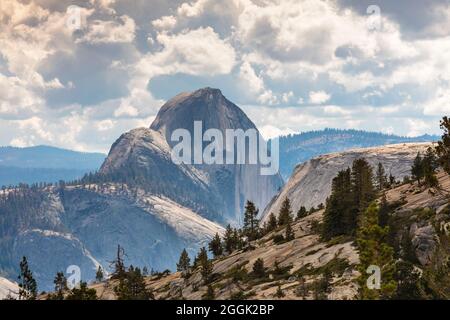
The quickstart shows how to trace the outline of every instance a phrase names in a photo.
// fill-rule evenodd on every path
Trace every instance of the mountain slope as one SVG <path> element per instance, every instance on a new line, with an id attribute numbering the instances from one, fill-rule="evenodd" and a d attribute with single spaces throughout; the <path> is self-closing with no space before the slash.
<path id="1" fill-rule="evenodd" d="M 170 153 L 175 142 L 171 141 L 172 132 L 177 129 L 186 129 L 194 140 L 194 121 L 201 121 L 203 129 L 202 134 L 209 129 L 218 129 L 225 136 L 226 129 L 254 130 L 259 134 L 255 126 L 248 118 L 242 110 L 224 97 L 218 89 L 206 88 L 190 93 L 181 93 L 162 106 L 150 129 L 137 129 L 123 135 L 114 143 L 108 156 L 101 168 L 100 173 L 118 181 L 133 182 L 151 192 L 164 195 L 182 204 L 192 208 L 209 218 L 222 223 L 229 222 L 236 224 L 240 222 L 245 201 L 251 200 L 262 210 L 283 184 L 282 178 L 278 175 L 260 175 L 261 163 L 253 164 L 187 164 L 175 165 L 172 161 Z"/>
<path id="2" fill-rule="evenodd" d="M 317 226 L 323 218 L 324 210 L 320 210 L 292 223 L 295 238 L 288 242 L 277 244 L 273 241 L 277 235 L 285 233 L 285 228 L 281 227 L 253 243 L 245 249 L 236 251 L 213 260 L 213 267 L 211 285 L 214 289 L 215 299 L 319 299 L 358 299 L 359 253 L 353 238 L 339 237 L 326 242 L 320 239 Z M 386 190 L 388 204 L 391 209 L 389 215 L 389 244 L 394 248 L 394 258 L 397 263 L 412 263 L 413 270 L 423 278 L 414 283 L 407 283 L 407 294 L 422 294 L 415 299 L 450 299 L 450 293 L 450 205 L 449 198 L 450 176 L 442 172 L 438 172 L 439 189 L 420 187 L 415 183 L 405 183 Z M 146 278 L 147 288 L 153 291 L 156 299 L 202 299 L 207 292 L 207 287 L 201 277 L 201 271 L 198 267 L 186 281 L 179 272 L 166 275 L 151 276 Z M 116 299 L 111 281 L 92 285 L 101 299 Z M 254 261 L 259 258 L 263 259 L 266 274 L 258 277 L 252 273 Z M 329 275 L 327 288 L 324 292 L 323 281 L 325 273 Z M 424 286 L 424 292 L 414 292 L 414 285 Z M 406 275 L 409 282 L 413 280 L 410 269 Z"/>
<path id="3" fill-rule="evenodd" d="M 5 278 L 1 277 L 0 278 L 0 300 L 8 298 L 8 296 L 14 297 L 17 295 L 19 288 L 17 284 Z"/>
<path id="4" fill-rule="evenodd" d="M 292 173 L 295 166 L 317 156 L 330 153 L 334 153 L 357 148 L 363 148 L 402 143 L 425 142 L 437 141 L 440 137 L 436 136 L 426 135 L 415 137 L 405 137 L 381 133 L 356 130 L 325 129 L 318 131 L 313 131 L 289 135 L 280 137 L 280 159 L 282 159 L 280 163 L 280 173 L 286 181 Z"/>
<path id="5" fill-rule="evenodd" d="M 11 278 L 16 278 L 18 263 L 22 256 L 27 256 L 40 290 L 52 290 L 54 274 L 59 271 L 65 271 L 71 264 L 80 267 L 83 280 L 93 279 L 98 265 L 102 266 L 107 271 L 119 244 L 127 250 L 127 258 L 134 265 L 151 267 L 158 270 L 173 269 L 180 251 L 185 248 L 192 254 L 209 241 L 215 233 L 223 234 L 222 227 L 203 218 L 191 210 L 163 197 L 156 196 L 139 189 L 130 189 L 126 185 L 112 184 L 69 185 L 63 188 L 48 187 L 44 190 L 7 190 L 9 195 L 0 196 L 1 222 L 4 227 L 0 232 L 0 249 L 3 255 L 0 261 L 1 268 Z M 22 206 L 21 214 L 17 217 L 16 206 Z"/>
<path id="6" fill-rule="evenodd" d="M 264 207 L 282 184 L 281 176 L 260 176 L 260 165 L 202 165 L 176 164 L 172 161 L 170 143 L 166 138 L 167 129 L 158 126 L 154 129 L 148 128 L 135 129 L 122 135 L 113 145 L 99 172 L 88 175 L 79 181 L 48 187 L 25 187 L 6 189 L 0 193 L 0 250 L 3 254 L 0 258 L 0 269 L 11 278 L 15 278 L 18 271 L 18 263 L 22 256 L 26 256 L 42 291 L 51 289 L 56 272 L 66 270 L 69 265 L 79 265 L 84 280 L 93 280 L 98 264 L 107 271 L 119 244 L 125 248 L 130 263 L 136 266 L 153 268 L 158 270 L 175 269 L 177 259 L 184 247 L 192 255 L 208 242 L 216 233 L 222 234 L 226 223 L 239 224 L 245 200 L 254 200 L 260 208 Z M 182 119 L 192 112 L 196 118 L 186 118 L 183 123 L 188 128 L 191 120 L 199 120 L 224 129 L 247 129 L 255 127 L 240 109 L 222 96 L 219 90 L 207 88 L 171 99 L 161 110 L 168 118 L 159 115 L 155 121 L 160 124 L 165 123 L 171 128 L 179 126 L 170 119 L 179 119 L 178 113 L 182 113 Z M 203 108 L 201 113 L 194 113 L 194 108 Z"/>
<path id="7" fill-rule="evenodd" d="M 277 214 L 282 203 L 286 197 L 290 199 L 293 211 L 296 212 L 302 205 L 307 208 L 316 207 L 320 204 L 324 204 L 331 191 L 331 183 L 338 171 L 351 167 L 352 163 L 355 159 L 363 157 L 375 168 L 380 163 L 382 163 L 387 174 L 391 174 L 398 180 L 410 174 L 411 165 L 415 157 L 419 151 L 423 153 L 431 143 L 409 143 L 407 144 L 399 144 L 368 148 L 356 149 L 343 152 L 323 155 L 312 159 L 304 163 L 298 165 L 295 169 L 293 174 L 280 192 L 264 210 L 262 222 L 266 221 L 268 216 L 272 212 Z"/>

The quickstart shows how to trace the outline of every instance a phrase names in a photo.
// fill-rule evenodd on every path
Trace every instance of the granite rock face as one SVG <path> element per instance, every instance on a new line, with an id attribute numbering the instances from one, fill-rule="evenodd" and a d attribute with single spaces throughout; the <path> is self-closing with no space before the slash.
<path id="1" fill-rule="evenodd" d="M 424 152 L 430 145 L 430 143 L 407 143 L 403 144 L 399 144 L 351 150 L 343 152 L 324 155 L 314 158 L 297 166 L 293 174 L 281 191 L 267 207 L 264 211 L 263 222 L 271 212 L 277 214 L 283 201 L 286 197 L 290 199 L 294 214 L 302 205 L 308 209 L 317 206 L 321 203 L 325 204 L 326 198 L 331 194 L 331 184 L 338 171 L 346 169 L 351 166 L 354 160 L 360 158 L 365 158 L 371 165 L 374 169 L 380 163 L 382 163 L 388 176 L 390 173 L 398 180 L 409 175 L 413 161 L 418 152 Z"/>
<path id="2" fill-rule="evenodd" d="M 96 268 L 100 265 L 106 271 L 110 270 L 110 263 L 114 260 L 117 246 L 121 245 L 126 251 L 126 263 L 141 267 L 153 268 L 157 270 L 174 269 L 181 250 L 185 247 L 191 256 L 195 254 L 201 246 L 205 246 L 216 233 L 223 234 L 222 227 L 200 216 L 191 210 L 176 203 L 167 198 L 153 195 L 140 190 L 129 189 L 125 186 L 116 184 L 69 186 L 62 188 L 49 188 L 43 191 L 43 199 L 38 220 L 17 222 L 22 226 L 19 233 L 9 240 L 8 252 L 3 253 L 11 257 L 11 268 L 17 267 L 22 256 L 26 256 L 39 286 L 39 290 L 53 290 L 53 278 L 58 271 L 65 272 L 71 266 L 79 266 L 82 280 L 94 280 Z M 17 276 L 11 271 L 7 278 L 13 279 Z"/>
<path id="3" fill-rule="evenodd" d="M 225 139 L 227 129 L 246 131 L 252 129 L 259 133 L 256 127 L 240 108 L 225 98 L 219 89 L 206 88 L 190 93 L 181 93 L 162 106 L 150 129 L 144 128 L 133 130 L 123 135 L 114 143 L 108 156 L 99 172 L 112 175 L 130 174 L 130 169 L 139 177 L 152 193 L 164 195 L 175 201 L 194 209 L 205 217 L 221 223 L 239 223 L 246 200 L 252 200 L 261 211 L 284 184 L 280 174 L 262 175 L 260 161 L 256 164 L 187 164 L 175 165 L 171 158 L 171 149 L 177 142 L 171 140 L 172 133 L 178 129 L 186 129 L 194 141 L 194 122 L 201 122 L 202 134 L 209 129 L 218 129 Z M 202 143 L 203 149 L 208 143 Z"/>

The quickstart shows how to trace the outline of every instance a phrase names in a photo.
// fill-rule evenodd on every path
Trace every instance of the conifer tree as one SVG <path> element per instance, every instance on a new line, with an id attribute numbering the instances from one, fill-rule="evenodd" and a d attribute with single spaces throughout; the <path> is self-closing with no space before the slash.
<path id="1" fill-rule="evenodd" d="M 182 273 L 184 277 L 185 277 L 189 275 L 191 266 L 190 265 L 190 259 L 186 249 L 183 249 L 183 250 L 180 256 L 179 261 L 177 264 L 177 271 Z"/>
<path id="2" fill-rule="evenodd" d="M 218 233 L 216 233 L 214 237 L 209 244 L 209 250 L 213 253 L 214 257 L 218 257 L 222 255 L 223 251 L 223 249 L 221 239 Z"/>
<path id="3" fill-rule="evenodd" d="M 378 217 L 379 209 L 376 203 L 372 203 L 361 215 L 357 236 L 357 243 L 359 251 L 360 261 L 359 270 L 361 274 L 358 280 L 360 284 L 360 297 L 363 299 L 388 299 L 396 292 L 396 284 L 393 278 L 395 269 L 393 256 L 394 250 L 388 243 L 387 239 L 389 232 L 389 227 L 380 227 Z M 366 271 L 371 265 L 380 267 L 382 278 L 380 290 L 374 290 L 369 288 L 366 284 L 369 276 Z"/>
<path id="4" fill-rule="evenodd" d="M 258 228 L 259 225 L 257 217 L 259 211 L 255 206 L 253 202 L 249 201 L 248 200 L 245 207 L 244 218 L 244 223 L 243 230 L 244 234 L 248 239 L 250 241 L 257 239 L 259 231 Z"/>
<path id="5" fill-rule="evenodd" d="M 271 212 L 268 219 L 266 227 L 266 232 L 268 233 L 275 230 L 277 228 L 278 224 L 276 216 Z"/>
<path id="6" fill-rule="evenodd" d="M 444 130 L 443 134 L 440 141 L 438 141 L 438 145 L 436 147 L 436 153 L 438 157 L 438 161 L 441 166 L 445 172 L 450 175 L 450 118 L 445 116 L 440 123 L 440 128 Z"/>
<path id="7" fill-rule="evenodd" d="M 378 163 L 377 171 L 376 173 L 376 177 L 377 187 L 379 191 L 383 190 L 387 185 L 387 178 L 384 167 L 383 166 L 381 163 Z"/>
<path id="8" fill-rule="evenodd" d="M 206 248 L 202 247 L 197 257 L 197 264 L 200 268 L 200 273 L 201 271 L 202 278 L 205 284 L 208 284 L 210 280 L 210 276 L 212 272 L 213 268 L 212 262 L 208 259 Z"/>
<path id="9" fill-rule="evenodd" d="M 292 229 L 291 223 L 288 223 L 286 227 L 285 235 L 285 239 L 286 241 L 290 241 L 295 239 L 295 235 L 293 230 Z"/>
<path id="10" fill-rule="evenodd" d="M 224 247 L 227 253 L 230 254 L 236 249 L 236 245 L 235 241 L 234 232 L 231 226 L 231 225 L 228 224 L 226 228 L 225 234 L 224 237 Z"/>
<path id="11" fill-rule="evenodd" d="M 355 206 L 352 194 L 351 172 L 350 168 L 339 172 L 332 182 L 332 191 L 331 195 L 327 200 L 327 205 L 324 214 L 322 233 L 322 237 L 327 240 L 339 235 L 346 234 L 350 236 L 356 227 L 356 214 L 353 208 Z"/>
<path id="12" fill-rule="evenodd" d="M 20 274 L 18 278 L 19 280 L 19 300 L 36 300 L 37 296 L 37 284 L 29 267 L 28 262 L 26 257 L 23 257 L 20 263 Z"/>
<path id="13" fill-rule="evenodd" d="M 422 159 L 420 152 L 418 152 L 414 160 L 411 170 L 411 174 L 414 180 L 415 179 L 420 187 L 421 184 L 421 180 L 424 176 L 423 160 Z"/>
<path id="14" fill-rule="evenodd" d="M 364 211 L 368 206 L 372 200 L 374 200 L 376 195 L 373 184 L 373 176 L 372 169 L 369 163 L 363 158 L 359 158 L 354 161 L 352 167 L 352 183 L 355 205 L 355 209 L 360 213 Z"/>
<path id="15" fill-rule="evenodd" d="M 257 278 L 264 278 L 266 274 L 264 263 L 263 259 L 259 258 L 254 262 L 253 267 L 253 275 Z"/>
<path id="16" fill-rule="evenodd" d="M 120 279 L 125 277 L 126 275 L 126 270 L 124 262 L 125 251 L 124 250 L 119 244 L 117 248 L 116 259 L 112 262 L 114 269 L 114 270 L 112 274 L 111 279 Z"/>
<path id="17" fill-rule="evenodd" d="M 291 206 L 289 198 L 285 198 L 281 206 L 278 217 L 278 223 L 281 227 L 282 226 L 286 225 L 292 221 L 292 213 Z"/>
<path id="18" fill-rule="evenodd" d="M 80 282 L 80 285 L 78 289 L 78 287 L 74 287 L 70 292 L 66 298 L 66 300 L 97 300 L 98 298 L 96 292 L 96 290 L 92 288 L 88 288 L 87 283 L 85 282 Z"/>
<path id="19" fill-rule="evenodd" d="M 127 271 L 124 278 L 119 279 L 119 284 L 114 289 L 115 293 L 117 296 L 118 300 L 148 300 L 153 298 L 153 294 L 146 287 L 145 280 L 140 269 L 131 265 Z"/>
<path id="20" fill-rule="evenodd" d="M 96 281 L 98 282 L 102 282 L 104 278 L 104 275 L 102 267 L 99 265 L 96 272 Z"/>
<path id="21" fill-rule="evenodd" d="M 67 279 L 63 272 L 57 272 L 57 273 L 54 280 L 55 288 L 55 295 L 52 295 L 53 299 L 56 300 L 64 300 L 64 294 L 67 290 L 68 292 Z"/>
<path id="22" fill-rule="evenodd" d="M 305 207 L 303 206 L 301 206 L 297 213 L 296 219 L 298 220 L 303 218 L 307 216 L 307 211 Z"/>
<path id="23" fill-rule="evenodd" d="M 425 184 L 429 187 L 437 187 L 439 183 L 438 182 L 436 175 L 436 170 L 438 167 L 438 165 L 435 152 L 434 151 L 430 146 L 427 150 L 422 162 L 423 164 L 424 180 Z"/>
<path id="24" fill-rule="evenodd" d="M 213 300 L 215 299 L 215 295 L 214 288 L 213 289 L 212 285 L 208 285 L 207 288 L 207 289 L 206 293 L 202 296 L 203 300 Z"/>

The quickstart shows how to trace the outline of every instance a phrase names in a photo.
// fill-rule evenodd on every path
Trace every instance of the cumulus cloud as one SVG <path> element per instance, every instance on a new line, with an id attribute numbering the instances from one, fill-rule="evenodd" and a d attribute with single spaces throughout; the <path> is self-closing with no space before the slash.
<path id="1" fill-rule="evenodd" d="M 313 91 L 309 92 L 309 102 L 312 104 L 322 104 L 330 100 L 331 96 L 327 93 L 325 91 L 321 90 L 322 91 Z"/>
<path id="2" fill-rule="evenodd" d="M 138 126 L 148 126 L 163 102 L 175 93 L 206 85 L 224 88 L 231 99 L 243 108 L 268 137 L 294 132 L 331 127 L 368 129 L 410 135 L 439 132 L 438 119 L 449 112 L 450 90 L 449 29 L 450 7 L 445 0 L 434 0 L 425 4 L 421 0 L 377 1 L 382 13 L 379 17 L 369 16 L 366 10 L 371 1 L 341 0 L 336 1 L 314 0 L 234 0 L 230 1 L 192 0 L 142 1 L 108 0 L 71 1 L 67 0 L 1 0 L 0 17 L 0 145 L 9 144 L 23 146 L 44 143 L 84 150 L 105 150 L 122 132 Z M 80 6 L 83 24 L 79 29 L 69 28 L 67 7 L 75 4 Z M 369 27 L 374 18 L 379 22 L 376 29 Z"/>

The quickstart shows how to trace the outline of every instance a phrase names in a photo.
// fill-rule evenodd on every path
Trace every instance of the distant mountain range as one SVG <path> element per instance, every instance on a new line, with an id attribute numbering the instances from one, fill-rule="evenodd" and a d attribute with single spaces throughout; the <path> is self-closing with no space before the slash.
<path id="1" fill-rule="evenodd" d="M 82 177 L 85 173 L 97 171 L 107 156 L 100 153 L 87 153 L 79 152 L 47 146 L 36 146 L 27 148 L 5 147 L 0 147 L 0 186 L 16 185 L 22 183 L 55 182 L 61 180 L 69 181 Z M 408 137 L 358 130 L 326 129 L 322 130 L 305 132 L 280 137 L 280 174 L 286 182 L 297 165 L 319 155 L 352 149 L 408 142 L 427 142 L 439 140 L 437 135 L 424 135 L 416 137 Z"/>
<path id="2" fill-rule="evenodd" d="M 296 165 L 309 160 L 314 157 L 325 154 L 343 151 L 356 148 L 362 148 L 409 142 L 430 142 L 439 140 L 440 136 L 430 135 L 424 135 L 416 137 L 408 137 L 358 130 L 325 129 L 321 130 L 289 135 L 280 137 L 280 173 L 285 180 L 290 177 Z"/>
<path id="3" fill-rule="evenodd" d="M 0 147 L 0 186 L 16 185 L 20 183 L 25 183 L 29 184 L 43 182 L 55 182 L 61 180 L 70 181 L 82 177 L 86 172 L 95 171 L 99 168 L 105 159 L 106 155 L 99 153 L 89 153 L 79 152 L 47 146 L 36 146 L 34 147 L 21 148 L 11 147 Z"/>

